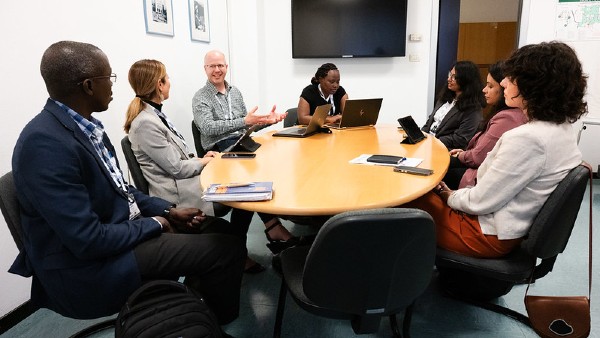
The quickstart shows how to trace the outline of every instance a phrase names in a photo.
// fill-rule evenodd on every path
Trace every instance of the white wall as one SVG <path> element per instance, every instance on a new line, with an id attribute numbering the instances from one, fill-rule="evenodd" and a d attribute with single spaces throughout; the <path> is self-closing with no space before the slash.
<path id="1" fill-rule="evenodd" d="M 10 171 L 12 151 L 19 133 L 27 122 L 41 110 L 48 95 L 38 70 L 42 53 L 51 43 L 61 40 L 73 40 L 89 42 L 98 46 L 108 55 L 113 70 L 119 77 L 113 88 L 113 100 L 108 111 L 94 115 L 103 122 L 117 149 L 121 164 L 125 163 L 120 151 L 120 140 L 124 135 L 122 128 L 124 113 L 133 95 L 127 80 L 127 71 L 132 63 L 143 58 L 153 58 L 163 61 L 166 65 L 172 81 L 171 97 L 165 105 L 166 111 L 193 146 L 190 124 L 192 119 L 191 99 L 196 90 L 203 86 L 206 79 L 202 66 L 204 54 L 210 49 L 217 48 L 228 52 L 229 31 L 227 27 L 227 3 L 223 1 L 210 1 L 209 8 L 211 16 L 211 43 L 191 42 L 190 37 L 187 1 L 173 0 L 174 37 L 146 34 L 142 0 L 128 1 L 114 0 L 92 1 L 68 0 L 55 1 L 35 0 L 31 1 L 3 1 L 0 28 L 2 32 L 2 52 L 0 56 L 0 63 L 4 80 L 0 82 L 0 90 L 4 97 L 1 109 L 0 175 Z M 30 281 L 26 279 L 6 272 L 18 252 L 2 217 L 0 223 L 0 284 L 2 288 L 0 296 L 0 317 L 29 298 Z M 45 165 L 32 158 L 31 165 Z"/>
<path id="2" fill-rule="evenodd" d="M 407 34 L 416 33 L 423 35 L 422 42 L 407 43 L 407 54 L 418 54 L 422 62 L 408 62 L 408 58 L 310 59 L 291 59 L 291 19 L 290 0 L 260 0 L 255 3 L 247 3 L 243 1 L 231 1 L 235 5 L 230 6 L 230 25 L 235 35 L 229 44 L 232 52 L 230 70 L 234 84 L 240 88 L 249 107 L 258 105 L 260 110 L 269 108 L 275 103 L 281 112 L 297 105 L 302 88 L 310 83 L 310 79 L 320 65 L 326 62 L 334 62 L 340 70 L 342 86 L 348 91 L 350 98 L 384 97 L 379 122 L 396 123 L 396 118 L 409 114 L 414 115 L 418 123 L 423 123 L 428 112 L 428 94 L 427 89 L 430 79 L 429 51 L 432 1 L 409 2 Z"/>
<path id="3" fill-rule="evenodd" d="M 126 108 L 133 95 L 127 80 L 127 72 L 131 64 L 140 58 L 154 58 L 165 62 L 172 82 L 171 97 L 165 104 L 166 112 L 191 143 L 191 96 L 206 82 L 202 67 L 202 56 L 210 49 L 220 49 L 229 54 L 230 80 L 242 90 L 248 107 L 258 105 L 262 111 L 276 103 L 279 111 L 296 106 L 301 89 L 306 86 L 319 65 L 325 62 L 335 62 L 341 70 L 342 82 L 352 98 L 385 97 L 380 121 L 394 123 L 399 116 L 413 114 L 419 123 L 424 122 L 428 109 L 428 90 L 430 78 L 430 36 L 432 1 L 410 1 L 408 12 L 408 33 L 420 33 L 424 39 L 420 42 L 407 44 L 407 53 L 418 54 L 423 62 L 409 63 L 406 58 L 339 60 L 292 60 L 291 53 L 290 0 L 226 1 L 209 1 L 211 40 L 210 44 L 190 41 L 187 1 L 173 0 L 174 37 L 146 34 L 143 15 L 143 2 L 114 0 L 96 1 L 64 0 L 57 2 L 36 0 L 28 2 L 14 1 L 3 4 L 3 19 L 0 23 L 0 28 L 4 33 L 2 38 L 3 52 L 0 57 L 4 79 L 0 85 L 0 89 L 5 98 L 1 109 L 4 123 L 0 124 L 0 134 L 3 140 L 0 144 L 0 175 L 10 171 L 12 150 L 20 132 L 26 123 L 41 110 L 47 96 L 39 71 L 39 64 L 42 53 L 52 42 L 68 39 L 93 43 L 105 51 L 118 78 L 113 88 L 113 100 L 108 111 L 94 115 L 103 122 L 117 149 L 121 164 L 126 167 L 120 151 L 119 140 L 125 135 L 121 128 Z M 6 272 L 16 254 L 16 249 L 3 219 L 0 219 L 0 283 L 3 287 L 0 306 L 0 316 L 8 312 L 29 298 L 30 281 Z M 43 165 L 33 159 L 31 165 Z"/>
<path id="4" fill-rule="evenodd" d="M 523 3 L 524 10 L 523 14 L 527 19 L 527 29 L 522 30 L 520 45 L 555 40 L 555 23 L 554 18 L 556 14 L 556 8 L 559 3 L 555 0 L 524 0 Z M 600 55 L 600 40 L 589 40 L 585 41 L 564 41 L 576 50 L 578 56 L 582 63 L 584 72 L 588 75 L 588 88 L 586 98 L 589 110 L 587 117 L 598 119 L 600 118 L 600 64 L 598 61 L 598 55 Z M 582 134 L 579 147 L 583 154 L 583 159 L 592 165 L 595 171 L 600 163 L 600 152 L 598 146 L 600 143 L 600 126 L 589 126 Z M 575 128 L 579 128 L 581 121 L 575 125 Z M 570 84 L 566 83 L 563 85 L 567 86 Z"/>
<path id="5" fill-rule="evenodd" d="M 118 78 L 113 90 L 114 99 L 108 111 L 96 115 L 105 125 L 108 133 L 115 144 L 123 169 L 125 163 L 120 152 L 119 140 L 125 135 L 121 128 L 125 110 L 133 95 L 126 79 L 129 66 L 140 58 L 155 58 L 165 62 L 172 82 L 171 97 L 165 104 L 165 111 L 191 143 L 191 96 L 206 82 L 201 62 L 204 53 L 211 49 L 220 49 L 229 54 L 231 82 L 240 88 L 249 107 L 256 105 L 262 110 L 269 109 L 272 104 L 277 104 L 280 111 L 296 106 L 302 88 L 307 85 L 319 65 L 325 62 L 334 62 L 340 68 L 342 84 L 353 98 L 384 97 L 380 120 L 384 123 L 395 123 L 398 117 L 411 114 L 421 125 L 432 106 L 433 78 L 438 0 L 409 0 L 407 33 L 422 34 L 422 42 L 407 42 L 407 54 L 419 55 L 421 62 L 408 62 L 407 58 L 360 59 L 291 59 L 290 0 L 209 0 L 211 43 L 190 42 L 187 1 L 173 0 L 175 37 L 168 37 L 145 34 L 142 1 L 103 0 L 99 1 L 66 0 L 56 1 L 34 0 L 30 1 L 5 1 L 0 25 L 3 52 L 0 56 L 3 79 L 0 83 L 0 90 L 3 94 L 0 152 L 0 175 L 10 171 L 12 150 L 21 129 L 42 107 L 48 97 L 38 70 L 42 53 L 54 41 L 69 39 L 93 43 L 105 51 Z M 0 221 L 0 300 L 0 317 L 29 298 L 29 281 L 6 272 L 16 254 L 16 249 L 2 217 Z M 527 16 L 533 27 L 520 32 L 533 43 L 547 38 L 549 28 L 545 21 L 553 14 L 543 6 L 554 0 L 524 0 L 525 5 L 533 7 Z M 31 165 L 44 165 L 32 158 Z M 545 31 L 537 34 L 539 27 Z M 590 59 L 594 54 L 583 56 Z"/>

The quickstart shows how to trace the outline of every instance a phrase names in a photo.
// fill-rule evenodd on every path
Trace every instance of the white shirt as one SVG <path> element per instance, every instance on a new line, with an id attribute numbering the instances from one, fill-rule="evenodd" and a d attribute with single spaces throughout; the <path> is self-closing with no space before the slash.
<path id="1" fill-rule="evenodd" d="M 431 126 L 430 127 L 430 134 L 435 135 L 436 131 L 440 124 L 447 114 L 454 106 L 456 101 L 454 100 L 449 103 L 447 102 L 440 106 L 437 111 L 436 111 L 434 116 L 434 120 Z"/>
<path id="2" fill-rule="evenodd" d="M 326 101 L 331 104 L 331 108 L 329 114 L 330 116 L 335 114 L 336 109 L 335 104 L 333 99 L 333 95 L 331 94 L 327 97 L 325 97 L 320 85 L 319 83 L 318 88 L 319 92 L 321 97 Z"/>
<path id="3" fill-rule="evenodd" d="M 570 123 L 557 124 L 550 122 L 532 121 L 504 133 L 478 169 L 476 186 L 457 190 L 448 198 L 448 204 L 451 208 L 477 216 L 483 233 L 487 235 L 497 235 L 500 240 L 514 239 L 522 237 L 527 233 L 535 217 L 551 193 L 570 170 L 581 163 L 583 157 L 577 146 L 576 135 Z"/>

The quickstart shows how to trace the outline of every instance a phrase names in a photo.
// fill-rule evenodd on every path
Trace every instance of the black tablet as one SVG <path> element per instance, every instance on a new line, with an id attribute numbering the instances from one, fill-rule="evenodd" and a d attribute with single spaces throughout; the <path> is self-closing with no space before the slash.
<path id="1" fill-rule="evenodd" d="M 426 138 L 426 137 L 417 125 L 412 116 L 408 115 L 409 116 L 403 117 L 398 119 L 399 124 L 400 124 L 406 134 L 406 138 L 401 142 L 403 143 L 414 144 L 419 142 Z"/>
<path id="2" fill-rule="evenodd" d="M 260 127 L 258 124 L 255 124 L 245 131 L 245 133 L 236 141 L 237 142 L 223 151 L 224 152 L 253 152 L 257 150 L 261 145 L 261 144 L 254 141 L 249 135 Z"/>

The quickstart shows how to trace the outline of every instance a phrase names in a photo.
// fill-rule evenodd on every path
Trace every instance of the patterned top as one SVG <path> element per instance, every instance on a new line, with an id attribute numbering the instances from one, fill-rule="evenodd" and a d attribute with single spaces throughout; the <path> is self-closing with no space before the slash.
<path id="1" fill-rule="evenodd" d="M 190 154 L 189 148 L 183 136 L 176 128 L 169 118 L 160 110 L 156 109 L 155 107 L 151 107 L 156 114 L 172 133 L 176 135 L 181 141 L 184 146 L 186 154 Z"/>
<path id="2" fill-rule="evenodd" d="M 226 90 L 225 94 L 219 92 L 213 84 L 207 80 L 206 85 L 195 93 L 192 102 L 194 120 L 201 133 L 201 142 L 204 149 L 209 150 L 219 141 L 229 138 L 240 136 L 246 130 L 245 118 L 247 111 L 241 92 L 235 87 L 231 86 L 225 81 Z"/>

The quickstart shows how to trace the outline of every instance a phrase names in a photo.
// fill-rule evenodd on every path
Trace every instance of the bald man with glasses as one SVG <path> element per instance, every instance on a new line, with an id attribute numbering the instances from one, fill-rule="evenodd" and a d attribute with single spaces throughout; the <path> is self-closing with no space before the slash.
<path id="1" fill-rule="evenodd" d="M 224 54 L 217 50 L 207 52 L 204 58 L 204 67 L 207 77 L 206 85 L 195 93 L 192 101 L 194 121 L 201 133 L 201 143 L 205 150 L 223 151 L 235 143 L 238 138 L 252 125 L 269 125 L 282 121 L 286 115 L 275 112 L 276 107 L 274 105 L 268 115 L 259 115 L 257 106 L 248 111 L 239 89 L 229 84 L 225 79 L 228 70 L 228 66 Z"/>
<path id="2" fill-rule="evenodd" d="M 207 52 L 204 59 L 204 67 L 207 77 L 206 85 L 193 96 L 193 109 L 194 121 L 201 133 L 201 141 L 203 149 L 221 152 L 232 146 L 243 133 L 250 127 L 257 124 L 265 126 L 279 122 L 284 119 L 287 113 L 276 113 L 274 105 L 268 115 L 257 115 L 258 106 L 247 111 L 242 95 L 239 89 L 229 84 L 225 79 L 228 69 L 224 53 L 216 50 Z M 286 229 L 275 215 L 258 213 L 266 228 L 265 233 L 269 242 L 268 247 L 275 253 L 300 242 L 300 238 L 294 236 Z M 231 223 L 243 227 L 246 233 L 251 222 L 254 212 L 233 208 L 231 216 Z"/>

